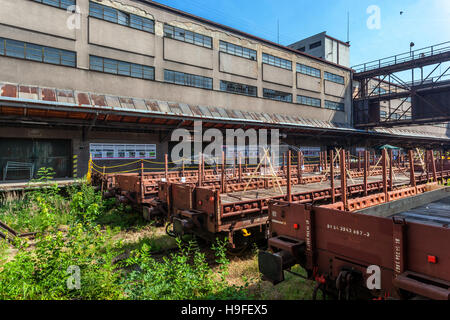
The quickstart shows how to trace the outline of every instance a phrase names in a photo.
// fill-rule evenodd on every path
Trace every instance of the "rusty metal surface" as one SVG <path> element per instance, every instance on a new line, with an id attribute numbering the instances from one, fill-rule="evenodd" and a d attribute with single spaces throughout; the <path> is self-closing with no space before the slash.
<path id="1" fill-rule="evenodd" d="M 450 241 L 450 229 L 411 222 L 401 225 L 389 218 L 384 218 L 320 207 L 310 207 L 299 204 L 275 203 L 270 206 L 269 214 L 270 226 L 270 233 L 312 243 L 313 254 L 308 257 L 305 265 L 310 270 L 314 269 L 315 277 L 324 276 L 332 280 L 336 278 L 343 268 L 351 268 L 360 271 L 364 279 L 364 284 L 367 277 L 366 268 L 371 265 L 381 266 L 382 276 L 382 295 L 396 295 L 393 279 L 398 275 L 405 275 L 406 270 L 433 279 L 441 285 L 447 284 L 447 289 L 434 286 L 428 286 L 432 297 L 441 297 L 449 298 L 450 290 L 448 286 L 450 279 L 450 252 L 448 248 Z M 431 263 L 426 259 L 430 254 L 437 258 L 438 263 Z M 308 215 L 312 221 L 308 222 Z"/>
<path id="2" fill-rule="evenodd" d="M 407 221 L 430 224 L 436 225 L 449 228 L 450 224 L 450 197 L 448 197 L 443 199 L 424 205 L 414 208 L 395 215 L 404 217 Z M 450 245 L 450 241 L 448 244 Z"/>
<path id="3" fill-rule="evenodd" d="M 146 114 L 182 116 L 188 119 L 197 118 L 205 120 L 210 119 L 220 119 L 228 121 L 255 122 L 261 123 L 291 125 L 301 128 L 318 128 L 343 131 L 361 132 L 344 123 L 301 118 L 303 117 L 274 114 L 270 115 L 263 112 L 246 112 L 242 110 L 227 109 L 211 106 L 200 106 L 190 105 L 179 102 L 171 102 L 130 97 L 114 96 L 99 93 L 78 91 L 61 88 L 46 88 L 12 83 L 0 82 L 0 102 L 4 100 L 21 102 L 24 98 L 28 102 L 38 103 L 47 102 L 56 105 L 76 107 L 86 107 L 110 110 L 112 114 L 116 111 L 128 111 L 139 118 L 139 114 Z M 410 137 L 422 137 L 426 136 L 449 140 L 445 134 L 439 135 L 435 133 L 426 132 L 420 129 L 400 128 L 385 128 L 381 129 L 375 128 L 370 131 L 376 133 Z M 82 114 L 77 116 L 83 118 Z M 5 108 L 4 112 L 10 109 Z M 124 118 L 120 117 L 118 121 Z"/>

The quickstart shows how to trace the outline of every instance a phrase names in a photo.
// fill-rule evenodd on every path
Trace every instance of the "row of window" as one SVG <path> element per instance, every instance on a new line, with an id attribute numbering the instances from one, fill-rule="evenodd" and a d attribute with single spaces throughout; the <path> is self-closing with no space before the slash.
<path id="1" fill-rule="evenodd" d="M 154 33 L 154 21 L 149 19 L 126 13 L 113 8 L 95 3 L 90 1 L 90 15 L 104 20 L 131 27 L 137 29 L 149 32 Z M 164 36 L 185 42 L 212 49 L 212 38 L 207 36 L 177 27 L 166 24 L 164 26 Z M 220 51 L 252 60 L 257 61 L 257 51 L 233 44 L 224 41 L 220 41 Z M 288 60 L 274 56 L 269 54 L 263 53 L 263 62 L 283 69 L 292 70 L 292 62 Z M 320 78 L 321 74 L 320 70 L 301 64 L 297 64 L 297 71 L 309 75 Z M 325 71 L 325 79 L 334 82 L 344 84 L 344 78 L 340 76 Z M 46 0 L 49 1 L 58 1 L 56 0 Z"/>
<path id="2" fill-rule="evenodd" d="M 325 100 L 324 106 L 327 110 L 328 109 L 339 111 L 344 111 L 345 109 L 345 107 L 344 103 L 340 103 L 331 101 Z"/>
<path id="3" fill-rule="evenodd" d="M 345 84 L 345 82 L 344 77 L 328 72 L 324 72 L 324 76 L 325 80 L 326 80 L 340 84 Z"/>
<path id="4" fill-rule="evenodd" d="M 201 46 L 212 49 L 212 39 L 211 37 L 200 34 L 190 31 L 177 27 L 165 24 L 164 27 L 164 36 L 185 42 Z"/>
<path id="5" fill-rule="evenodd" d="M 292 62 L 288 60 L 287 60 L 277 57 L 265 53 L 264 52 L 262 57 L 263 63 L 265 63 L 278 67 L 289 70 L 292 70 Z"/>
<path id="6" fill-rule="evenodd" d="M 233 93 L 243 94 L 244 95 L 257 97 L 257 87 L 248 85 L 231 82 L 222 80 L 220 84 L 220 88 L 222 92 L 223 91 Z"/>
<path id="7" fill-rule="evenodd" d="M 65 10 L 72 6 L 73 6 L 77 3 L 76 2 L 75 0 L 32 0 L 32 1 L 49 5 L 60 8 L 65 9 Z"/>
<path id="8" fill-rule="evenodd" d="M 257 52 L 254 50 L 243 47 L 220 40 L 220 51 L 223 52 L 233 55 L 238 56 L 252 60 L 256 61 L 257 59 Z"/>
<path id="9" fill-rule="evenodd" d="M 0 38 L 0 55 L 66 66 L 76 67 L 76 53 L 69 51 L 48 47 L 8 39 Z M 147 66 L 111 59 L 95 56 L 90 56 L 90 69 L 96 71 L 113 74 L 148 80 L 154 80 L 155 76 L 154 67 Z M 164 75 L 164 80 L 169 83 L 173 83 L 188 86 L 213 90 L 213 79 L 206 77 L 190 74 L 169 70 L 165 70 Z M 247 95 L 257 97 L 257 88 L 258 87 L 221 80 L 221 90 L 223 91 Z M 264 98 L 280 101 L 288 102 L 292 102 L 292 94 L 264 88 L 263 93 Z M 311 106 L 320 107 L 320 99 L 302 96 L 297 96 L 297 103 Z M 326 101 L 325 107 L 330 109 L 342 111 L 345 109 L 343 104 Z"/>
<path id="10" fill-rule="evenodd" d="M 313 76 L 319 78 L 321 78 L 321 71 L 318 69 L 312 67 L 297 63 L 297 72 L 308 75 Z"/>
<path id="11" fill-rule="evenodd" d="M 150 19 L 139 16 L 121 11 L 116 9 L 96 3 L 90 1 L 90 16 L 92 16 L 103 20 L 130 27 L 136 29 L 152 33 L 154 33 L 154 21 Z"/>
<path id="12" fill-rule="evenodd" d="M 117 60 L 94 56 L 90 56 L 90 69 L 106 73 L 121 75 L 126 76 L 148 80 L 155 80 L 154 67 L 151 67 Z"/>
<path id="13" fill-rule="evenodd" d="M 321 107 L 321 100 L 319 99 L 305 96 L 297 95 L 297 103 L 304 105 L 316 107 Z"/>
<path id="14" fill-rule="evenodd" d="M 278 101 L 288 102 L 292 103 L 292 94 L 264 88 L 263 91 L 263 97 L 266 98 Z M 297 103 L 300 104 L 315 107 L 321 107 L 321 100 L 319 99 L 305 96 L 297 95 Z M 344 103 L 341 103 L 325 100 L 324 108 L 339 111 L 345 111 L 345 107 Z"/>
<path id="15" fill-rule="evenodd" d="M 0 38 L 0 55 L 29 60 L 65 66 L 76 67 L 76 54 L 75 52 L 43 46 L 9 39 Z"/>
<path id="16" fill-rule="evenodd" d="M 154 33 L 154 21 L 149 19 L 128 13 L 90 1 L 90 15 L 94 17 L 147 32 Z M 204 35 L 193 32 L 177 27 L 165 24 L 164 27 L 164 35 L 168 37 L 189 43 L 194 44 L 208 48 L 212 48 L 212 38 Z M 257 60 L 257 54 L 255 50 L 250 49 L 223 41 L 220 41 L 220 51 L 252 60 Z M 292 62 L 275 56 L 263 53 L 263 62 L 283 69 L 292 70 Z M 46 4 L 65 9 L 72 5 L 76 4 L 75 0 L 33 0 L 33 1 Z M 297 64 L 297 71 L 301 73 L 320 78 L 321 70 L 301 64 Z M 344 84 L 344 78 L 340 76 L 325 71 L 325 79 L 337 83 Z M 68 63 L 62 58 L 62 64 Z"/>
<path id="17" fill-rule="evenodd" d="M 263 90 L 263 97 L 266 98 L 278 101 L 288 102 L 292 102 L 292 94 L 265 88 Z"/>
<path id="18" fill-rule="evenodd" d="M 403 115 L 403 116 L 397 113 L 393 113 L 391 116 L 391 120 L 398 120 L 402 119 L 403 120 L 409 120 L 411 119 L 411 115 L 406 115 L 408 114 Z M 380 118 L 385 119 L 388 117 L 386 111 L 380 111 Z"/>
<path id="19" fill-rule="evenodd" d="M 169 70 L 164 70 L 164 78 L 165 82 L 194 87 L 208 89 L 213 90 L 213 79 L 211 78 L 190 74 Z"/>

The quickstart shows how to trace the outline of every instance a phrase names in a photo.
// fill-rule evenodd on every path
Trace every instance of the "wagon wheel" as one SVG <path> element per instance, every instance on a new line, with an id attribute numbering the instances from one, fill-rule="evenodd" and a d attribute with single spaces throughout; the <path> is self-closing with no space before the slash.
<path id="1" fill-rule="evenodd" d="M 177 238 L 181 240 L 182 242 L 186 244 L 190 242 L 184 237 L 186 236 L 193 236 L 197 239 L 198 238 L 194 235 L 189 234 L 181 235 L 178 234 L 174 232 L 173 228 L 169 228 L 173 225 L 173 222 L 168 222 L 165 229 L 167 235 L 168 235 L 173 238 Z"/>
<path id="2" fill-rule="evenodd" d="M 170 226 L 174 225 L 173 224 L 173 222 L 168 222 L 170 223 L 167 223 L 165 230 L 167 235 L 169 235 L 171 237 L 176 238 L 177 236 L 177 234 L 173 231 L 173 227 L 171 230 L 170 227 Z"/>
<path id="3" fill-rule="evenodd" d="M 235 248 L 233 248 L 230 246 L 227 247 L 227 253 L 231 255 L 232 256 L 242 256 L 243 254 L 249 247 L 250 246 L 249 243 L 247 243 Z"/>

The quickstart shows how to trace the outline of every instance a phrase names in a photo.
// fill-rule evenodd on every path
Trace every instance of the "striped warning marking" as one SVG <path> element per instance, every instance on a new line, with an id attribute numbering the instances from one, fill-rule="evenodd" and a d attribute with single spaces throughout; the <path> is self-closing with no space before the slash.
<path id="1" fill-rule="evenodd" d="M 73 177 L 76 178 L 78 177 L 77 172 L 78 157 L 79 156 L 75 155 L 73 157 Z"/>

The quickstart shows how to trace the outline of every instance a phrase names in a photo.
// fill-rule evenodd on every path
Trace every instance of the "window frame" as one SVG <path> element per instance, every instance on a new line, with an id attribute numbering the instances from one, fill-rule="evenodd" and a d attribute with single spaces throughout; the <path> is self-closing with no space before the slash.
<path id="1" fill-rule="evenodd" d="M 195 32 L 175 26 L 165 23 L 164 22 L 163 33 L 165 38 L 167 38 L 187 43 L 208 49 L 213 49 L 213 38 L 209 36 Z M 186 35 L 189 34 L 189 38 L 192 38 L 192 42 L 186 40 Z M 197 39 L 202 39 L 201 43 Z"/>
<path id="2" fill-rule="evenodd" d="M 280 68 L 287 70 L 292 71 L 292 62 L 291 60 L 287 60 L 282 58 L 271 55 L 263 52 L 262 55 L 262 62 L 266 64 L 272 65 L 272 66 Z M 285 65 L 288 61 L 290 65 L 290 68 L 287 68 L 283 66 L 283 62 L 285 62 Z M 279 65 L 278 63 L 279 61 Z"/>
<path id="3" fill-rule="evenodd" d="M 296 72 L 302 74 L 310 76 L 317 78 L 322 79 L 322 70 L 316 68 L 300 63 L 296 63 Z M 303 71 L 305 70 L 318 71 L 318 76 L 313 73 L 315 72 L 308 73 L 307 71 Z"/>
<path id="4" fill-rule="evenodd" d="M 322 41 L 320 40 L 318 41 L 317 41 L 313 43 L 312 42 L 309 46 L 309 50 L 312 50 L 318 48 L 322 46 Z"/>
<path id="5" fill-rule="evenodd" d="M 38 3 L 56 8 L 64 10 L 67 10 L 69 7 L 78 5 L 77 4 L 77 0 L 53 0 L 53 1 L 58 3 L 58 5 L 54 4 L 53 4 L 48 0 L 30 0 L 33 2 Z M 70 4 L 66 6 L 65 2 L 73 2 L 73 4 Z M 44 2 L 45 1 L 47 2 Z"/>
<path id="6" fill-rule="evenodd" d="M 44 63 L 59 66 L 77 68 L 77 53 L 73 51 L 31 43 L 8 38 L 0 37 L 1 47 L 0 56 L 30 61 Z M 21 54 L 8 54 L 8 49 L 12 44 L 16 45 L 16 49 L 9 52 L 21 52 Z M 58 60 L 57 64 L 51 61 L 57 56 Z M 34 52 L 30 56 L 29 52 Z M 31 51 L 27 51 L 29 47 Z M 69 57 L 74 59 L 66 59 Z"/>
<path id="7" fill-rule="evenodd" d="M 237 94 L 252 97 L 258 97 L 258 88 L 259 87 L 250 85 L 239 83 L 223 80 L 220 80 L 220 91 L 228 93 Z M 244 86 L 248 88 L 247 91 L 248 93 L 248 89 L 250 89 L 254 90 L 255 95 L 246 93 L 235 91 L 223 90 L 222 84 L 223 85 L 230 85 L 228 84 L 240 86 Z"/>
<path id="8" fill-rule="evenodd" d="M 209 90 L 213 90 L 213 78 L 192 74 L 182 72 L 168 69 L 164 69 L 164 82 L 167 83 L 173 84 L 202 89 Z M 173 78 L 173 81 L 166 76 L 170 73 L 171 74 L 170 78 Z M 211 85 L 209 86 L 204 86 L 205 82 Z M 204 85 L 196 85 L 200 83 Z"/>
<path id="9" fill-rule="evenodd" d="M 300 105 L 310 106 L 311 107 L 322 108 L 322 100 L 318 98 L 311 97 L 302 95 L 297 95 L 297 99 L 296 103 Z M 304 98 L 309 99 L 311 100 L 311 104 L 305 103 L 302 101 L 303 102 L 299 102 L 299 98 Z M 318 101 L 319 103 L 318 105 L 314 105 L 312 102 L 314 101 Z"/>
<path id="10" fill-rule="evenodd" d="M 339 75 L 326 71 L 324 71 L 324 80 L 325 80 L 339 84 L 344 85 L 345 85 L 345 77 Z M 342 79 L 342 82 L 337 80 L 338 79 Z"/>
<path id="11" fill-rule="evenodd" d="M 155 34 L 155 21 L 149 18 L 144 17 L 131 13 L 114 8 L 98 3 L 89 0 L 89 17 L 98 19 L 116 24 L 122 26 L 128 27 L 134 30 L 137 30 L 153 34 Z M 125 17 L 125 23 L 120 23 L 120 16 Z M 105 10 L 107 10 L 112 14 L 105 15 Z M 147 25 L 151 23 L 151 29 L 149 30 Z M 140 20 L 140 24 L 136 22 Z M 142 28 L 137 27 L 140 25 Z M 96 10 L 100 9 L 100 11 Z"/>
<path id="12" fill-rule="evenodd" d="M 107 58 L 94 55 L 89 55 L 89 70 L 109 74 L 134 78 L 149 81 L 155 81 L 155 66 L 150 66 L 138 64 L 120 60 Z M 152 70 L 152 78 L 144 77 L 148 71 Z M 105 65 L 107 66 L 107 70 L 115 70 L 115 72 L 111 72 L 105 71 Z M 141 69 L 139 73 L 142 76 L 133 76 L 138 74 L 137 70 Z M 128 74 L 123 71 L 127 69 L 129 71 Z M 94 61 L 100 62 L 102 63 L 94 63 Z M 102 68 L 96 68 L 94 67 L 101 67 Z M 134 68 L 139 68 L 133 70 Z"/>
<path id="13" fill-rule="evenodd" d="M 275 101 L 290 103 L 293 103 L 293 98 L 292 93 L 284 92 L 272 89 L 267 88 L 263 88 L 263 98 L 268 99 Z M 279 99 L 273 98 L 266 96 L 267 92 L 268 91 L 272 91 L 268 94 L 283 94 L 287 97 L 290 97 L 290 101 L 283 100 Z"/>
<path id="14" fill-rule="evenodd" d="M 345 103 L 341 103 L 333 101 L 327 100 L 325 100 L 324 103 L 324 108 L 330 110 L 345 112 Z M 333 107 L 328 107 L 327 104 L 332 104 L 336 106 L 337 104 L 338 106 L 342 105 L 342 109 Z"/>
<path id="15" fill-rule="evenodd" d="M 226 41 L 220 40 L 219 43 L 219 51 L 228 54 L 246 59 L 257 62 L 258 61 L 257 56 L 257 51 L 252 49 L 237 45 Z M 235 49 L 240 48 L 240 54 L 237 53 Z M 246 51 L 248 54 L 248 58 L 245 53 Z M 254 53 L 254 59 L 251 58 L 253 57 L 252 53 Z M 230 49 L 233 48 L 233 50 Z"/>

